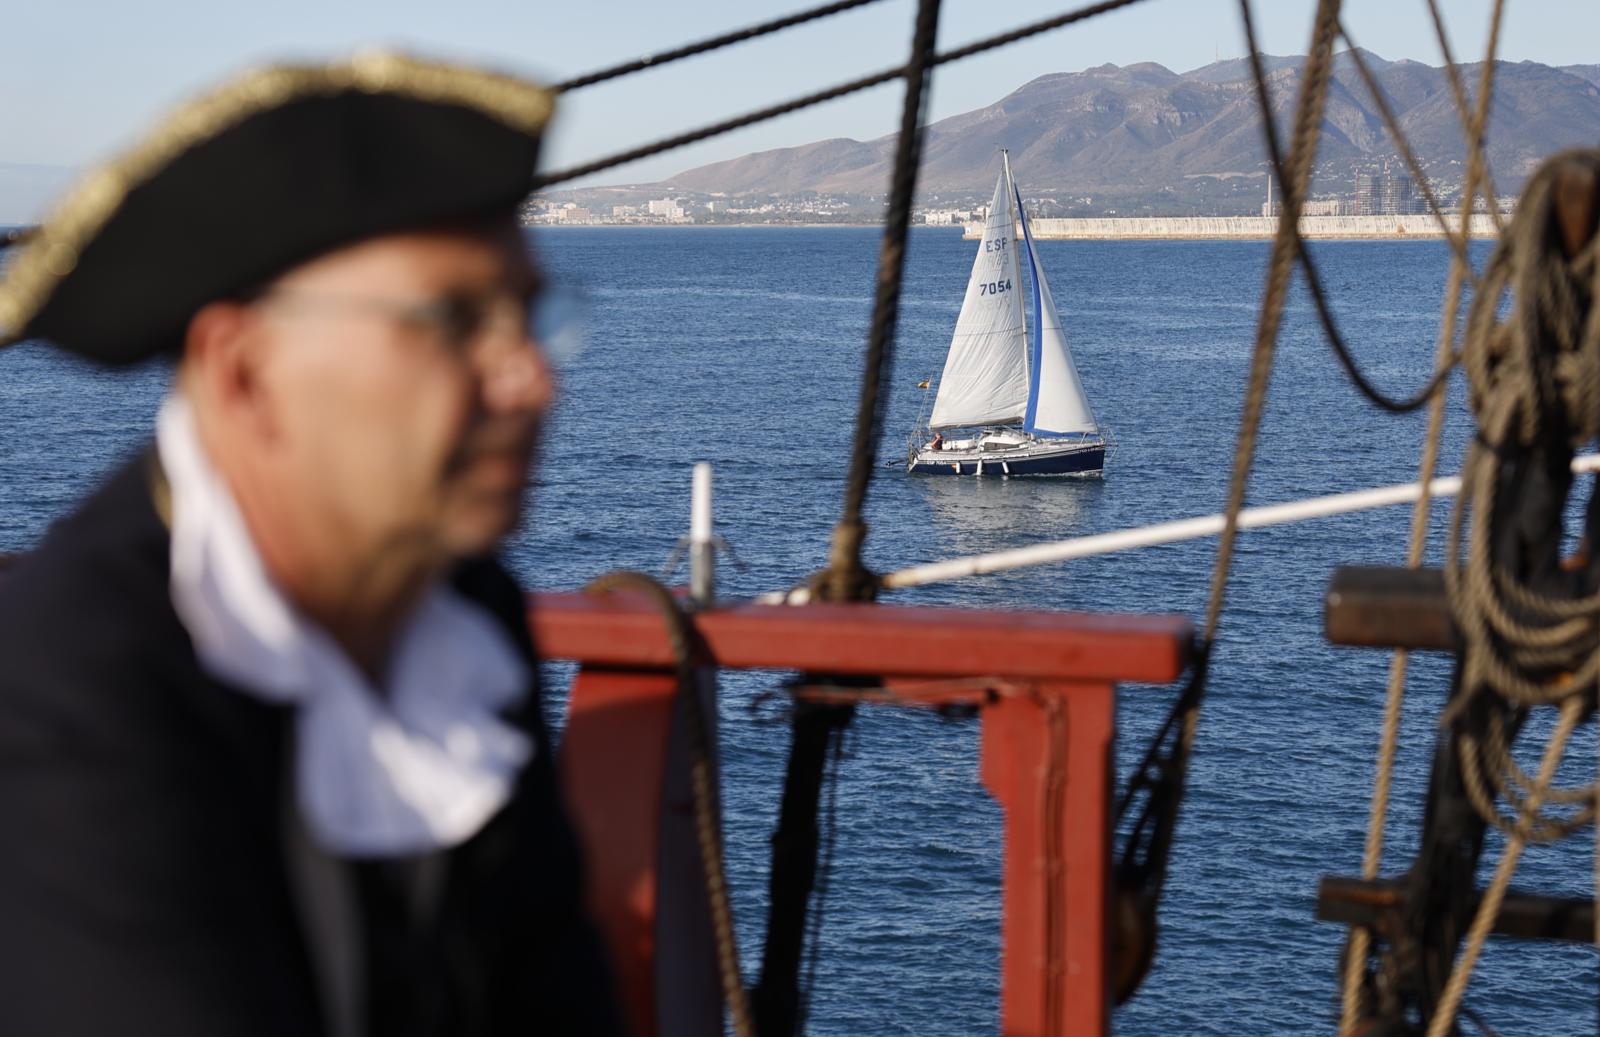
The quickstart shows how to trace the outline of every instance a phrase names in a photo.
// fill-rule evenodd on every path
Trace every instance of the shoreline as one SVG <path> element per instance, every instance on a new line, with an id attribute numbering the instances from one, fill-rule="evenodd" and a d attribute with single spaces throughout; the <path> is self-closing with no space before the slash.
<path id="1" fill-rule="evenodd" d="M 1029 231 L 1037 240 L 1270 240 L 1276 235 L 1279 219 L 1275 216 L 1246 216 L 1242 217 L 1111 217 L 1062 219 L 1042 218 L 1030 220 Z M 1433 215 L 1409 214 L 1374 216 L 1302 216 L 1299 222 L 1300 235 L 1305 239 L 1328 240 L 1443 241 L 1447 235 Z M 1490 240 L 1499 235 L 1493 219 L 1489 214 L 1472 214 L 1466 228 L 1468 238 Z M 1461 234 L 1462 222 L 1460 214 L 1446 214 L 1445 220 L 1452 234 Z M 962 238 L 974 240 L 982 237 L 982 224 L 966 224 Z"/>
<path id="2" fill-rule="evenodd" d="M 1036 240 L 1125 241 L 1268 241 L 1276 235 L 1277 217 L 1205 217 L 1119 217 L 1035 218 L 1029 223 L 1031 233 Z M 1301 236 L 1309 240 L 1444 241 L 1446 236 L 1432 215 L 1397 216 L 1310 216 L 1300 219 Z M 570 224 L 526 224 L 523 230 L 646 230 L 655 231 L 821 229 L 855 230 L 882 229 L 883 223 L 811 223 L 795 222 L 690 224 L 596 223 Z M 1475 240 L 1494 240 L 1498 235 L 1491 216 L 1475 213 L 1468 226 L 1468 236 Z M 977 240 L 982 234 L 982 224 L 950 225 L 912 225 L 912 232 L 960 231 L 964 240 Z M 1447 214 L 1452 232 L 1459 232 L 1460 216 Z"/>

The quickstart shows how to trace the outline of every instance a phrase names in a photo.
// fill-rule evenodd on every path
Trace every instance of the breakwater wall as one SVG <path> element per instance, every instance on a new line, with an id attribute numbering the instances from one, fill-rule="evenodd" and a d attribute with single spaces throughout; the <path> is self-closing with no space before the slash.
<path id="1" fill-rule="evenodd" d="M 1033 236 L 1041 240 L 1190 239 L 1270 239 L 1276 233 L 1277 217 L 1248 216 L 1242 217 L 1180 217 L 1033 219 L 1028 225 Z M 1310 239 L 1380 239 L 1391 240 L 1443 238 L 1439 225 L 1432 215 L 1400 215 L 1392 216 L 1303 216 L 1300 221 L 1301 236 Z M 1486 214 L 1473 214 L 1467 231 L 1473 238 L 1492 238 L 1497 235 L 1492 218 Z M 983 227 L 981 223 L 968 223 L 963 236 L 969 239 L 981 238 Z M 1445 216 L 1454 232 L 1461 226 L 1458 213 Z"/>

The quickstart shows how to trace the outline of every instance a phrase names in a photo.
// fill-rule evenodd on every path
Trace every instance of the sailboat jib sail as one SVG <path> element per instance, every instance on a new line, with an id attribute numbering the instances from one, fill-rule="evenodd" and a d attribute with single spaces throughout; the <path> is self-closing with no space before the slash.
<path id="1" fill-rule="evenodd" d="M 1004 171 L 998 180 L 940 382 L 929 425 L 935 430 L 986 425 L 1018 424 L 1024 419 L 1028 394 L 1028 374 L 1022 294 L 1024 287 L 1015 237 L 1012 193 Z"/>
<path id="2" fill-rule="evenodd" d="M 1027 256 L 1033 291 L 1034 332 L 1030 349 L 1028 398 L 1023 426 L 1027 432 L 1040 436 L 1056 436 L 1098 433 L 1098 427 L 1064 335 L 1059 316 L 1033 242 L 1019 194 L 1013 182 L 1012 188 L 1022 229 L 1022 247 Z"/>

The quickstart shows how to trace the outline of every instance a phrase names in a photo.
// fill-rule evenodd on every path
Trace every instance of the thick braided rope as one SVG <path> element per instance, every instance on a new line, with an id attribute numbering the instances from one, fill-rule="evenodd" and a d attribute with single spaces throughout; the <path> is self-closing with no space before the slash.
<path id="1" fill-rule="evenodd" d="M 1367 879 L 1375 879 L 1380 871 L 1387 815 L 1407 681 L 1409 652 L 1399 648 L 1391 659 L 1361 874 Z M 1344 977 L 1340 1032 L 1348 1035 L 1360 1017 L 1360 996 L 1370 944 L 1370 931 L 1364 926 L 1352 930 Z M 1455 331 L 1466 267 L 1458 257 L 1452 260 L 1435 354 L 1435 372 L 1448 372 L 1453 367 Z M 1419 481 L 1425 485 L 1436 475 L 1448 391 L 1447 383 L 1432 400 L 1419 466 Z M 1408 568 L 1418 568 L 1423 559 L 1432 498 L 1421 494 L 1412 512 L 1406 563 Z"/>
<path id="2" fill-rule="evenodd" d="M 678 684 L 677 694 L 687 736 L 696 839 L 711 916 L 721 987 L 734 1037 L 756 1037 L 740 972 L 735 929 L 723 857 L 716 792 L 713 782 L 707 720 L 698 687 L 689 621 L 672 592 L 650 576 L 632 571 L 616 571 L 600 577 L 587 586 L 586 592 L 601 595 L 625 590 L 646 594 L 659 609 L 665 621 Z"/>
<path id="3" fill-rule="evenodd" d="M 1490 35 L 1485 49 L 1487 57 L 1481 71 L 1480 90 L 1476 109 L 1470 108 L 1460 69 L 1454 57 L 1438 0 L 1426 1 L 1445 63 L 1447 78 L 1469 147 L 1466 184 L 1477 185 L 1481 176 L 1482 195 L 1498 232 L 1504 230 L 1504 221 L 1496 200 L 1496 190 L 1486 163 L 1483 146 L 1483 135 L 1491 92 L 1494 67 L 1502 21 L 1504 2 L 1497 0 L 1491 15 Z M 1476 195 L 1474 190 L 1467 188 L 1464 192 L 1463 213 L 1469 212 Z"/>
<path id="4" fill-rule="evenodd" d="M 1325 105 L 1341 0 L 1319 0 L 1302 86 L 1298 95 L 1290 151 L 1283 168 L 1284 203 L 1272 248 L 1247 389 L 1235 451 L 1223 526 L 1221 530 L 1195 676 L 1152 742 L 1138 774 L 1146 774 L 1160 757 L 1160 748 L 1176 728 L 1176 743 L 1170 751 L 1168 779 L 1176 788 L 1172 802 L 1179 803 L 1197 730 L 1208 659 L 1219 627 L 1243 505 L 1265 402 L 1293 266 L 1298 256 L 1298 220 L 1309 185 Z M 1165 879 L 1165 850 L 1156 864 L 1153 888 L 1158 895 Z M 1240 0 L 1247 31 L 1253 31 L 1248 0 Z M 1263 121 L 1275 150 L 1270 110 L 1263 108 Z M 1117 808 L 1119 816 L 1133 803 L 1132 786 Z M 1176 804 L 1166 823 L 1168 835 L 1176 820 Z"/>
<path id="5" fill-rule="evenodd" d="M 1146 755 L 1146 768 L 1157 758 L 1158 750 L 1175 726 L 1178 734 L 1170 755 L 1170 780 L 1175 787 L 1172 812 L 1165 825 L 1170 836 L 1196 736 L 1208 660 L 1217 635 L 1250 472 L 1293 266 L 1298 255 L 1298 220 L 1308 189 L 1325 106 L 1341 0 L 1319 0 L 1302 86 L 1299 93 L 1283 187 L 1284 203 L 1274 240 L 1253 353 L 1250 376 L 1236 445 L 1223 528 L 1220 534 L 1196 673 Z M 1165 853 L 1163 849 L 1153 884 L 1157 895 L 1165 879 Z M 1249 24 L 1248 0 L 1241 0 L 1242 13 Z M 1263 121 L 1270 126 L 1270 111 L 1263 111 Z M 1125 797 L 1119 812 L 1132 802 L 1131 796 Z"/>
<path id="6" fill-rule="evenodd" d="M 1527 841 L 1519 827 L 1510 833 L 1503 854 L 1492 879 L 1485 891 L 1445 989 L 1429 1023 L 1425 1037 L 1446 1037 L 1451 1032 L 1463 993 L 1483 947 L 1496 920 L 1505 895 Z M 1581 718 L 1585 706 L 1576 696 L 1563 703 L 1559 720 L 1543 755 L 1537 784 L 1525 804 L 1530 811 L 1537 811 L 1540 804 L 1538 790 L 1549 786 L 1562 757 L 1569 738 Z"/>
<path id="7" fill-rule="evenodd" d="M 1391 660 L 1362 868 L 1363 878 L 1375 880 L 1381 868 L 1385 830 L 1406 687 L 1409 653 L 1399 648 Z M 1477 108 L 1470 111 L 1435 0 L 1428 0 L 1449 72 L 1469 152 L 1460 211 L 1463 229 L 1470 217 L 1482 178 L 1484 192 L 1493 210 L 1493 188 L 1487 178 L 1484 144 L 1491 72 L 1497 50 L 1503 5 L 1496 0 L 1486 52 L 1484 90 Z M 1446 377 L 1456 362 L 1455 343 L 1463 286 L 1473 273 L 1462 252 L 1453 252 L 1441 316 L 1435 355 L 1435 378 Z M 1351 1034 L 1361 1014 L 1361 996 L 1371 939 L 1370 929 L 1357 926 L 1351 933 L 1343 985 L 1340 1033 Z M 1419 468 L 1419 479 L 1424 485 L 1434 477 L 1439 456 L 1448 386 L 1446 382 L 1432 400 Z M 1432 500 L 1423 494 L 1413 509 L 1407 553 L 1407 567 L 1416 569 L 1423 561 Z"/>
<path id="8" fill-rule="evenodd" d="M 1299 98 L 1286 168 L 1289 178 L 1283 183 L 1284 203 L 1272 248 L 1241 425 L 1232 468 L 1224 528 L 1221 534 L 1205 619 L 1203 641 L 1207 649 L 1214 641 L 1220 620 L 1238 529 L 1238 515 L 1245 497 L 1292 270 L 1298 251 L 1295 243 L 1302 204 L 1307 195 L 1323 115 L 1332 62 L 1332 49 L 1336 37 L 1340 0 L 1319 0 L 1310 48 Z"/>
<path id="9" fill-rule="evenodd" d="M 1548 439 L 1547 423 L 1561 419 L 1569 449 L 1600 435 L 1600 237 L 1570 262 L 1561 253 L 1552 221 L 1559 164 L 1552 162 L 1530 179 L 1514 219 L 1496 248 L 1470 312 L 1464 358 L 1480 437 L 1468 450 L 1446 555 L 1446 586 L 1463 643 L 1462 694 L 1446 719 L 1456 717 L 1474 695 L 1491 694 L 1505 705 L 1489 712 L 1484 738 L 1461 732 L 1458 742 L 1464 788 L 1475 809 L 1490 823 L 1533 842 L 1560 839 L 1593 818 L 1596 786 L 1550 790 L 1528 775 L 1512 756 L 1506 725 L 1509 711 L 1582 699 L 1600 682 L 1600 652 L 1594 649 L 1600 618 L 1600 592 L 1572 599 L 1550 597 L 1521 582 L 1494 557 L 1490 538 L 1500 523 L 1497 479 L 1503 454 L 1531 448 Z M 1585 162 L 1600 173 L 1600 152 L 1568 154 L 1562 162 Z M 1540 813 L 1539 803 L 1581 807 L 1562 817 Z M 1505 324 L 1495 318 L 1508 290 L 1516 305 Z M 1462 561 L 1461 532 L 1470 509 L 1474 527 Z"/>
<path id="10" fill-rule="evenodd" d="M 863 515 L 881 437 L 886 398 L 883 389 L 892 371 L 907 237 L 923 145 L 923 123 L 941 0 L 919 0 L 911 57 L 906 68 L 906 85 L 887 215 L 880 245 L 875 299 L 859 391 L 850 458 L 840 517 L 832 536 L 829 566 L 818 585 L 825 599 L 833 601 L 869 600 L 877 595 L 877 577 L 864 569 L 861 547 L 867 532 Z"/>

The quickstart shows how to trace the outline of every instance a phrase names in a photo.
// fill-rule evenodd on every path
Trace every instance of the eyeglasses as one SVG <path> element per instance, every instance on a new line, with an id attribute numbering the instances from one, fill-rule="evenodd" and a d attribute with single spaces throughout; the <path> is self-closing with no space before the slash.
<path id="1" fill-rule="evenodd" d="M 478 294 L 450 294 L 417 303 L 366 296 L 331 294 L 290 289 L 271 289 L 250 300 L 254 305 L 268 305 L 293 312 L 351 314 L 384 319 L 435 341 L 454 352 L 466 353 L 479 343 L 495 338 L 520 345 L 531 339 L 542 347 L 550 361 L 558 365 L 572 358 L 581 350 L 582 339 L 580 327 L 581 297 L 565 286 L 547 285 L 524 296 L 506 292 Z"/>

